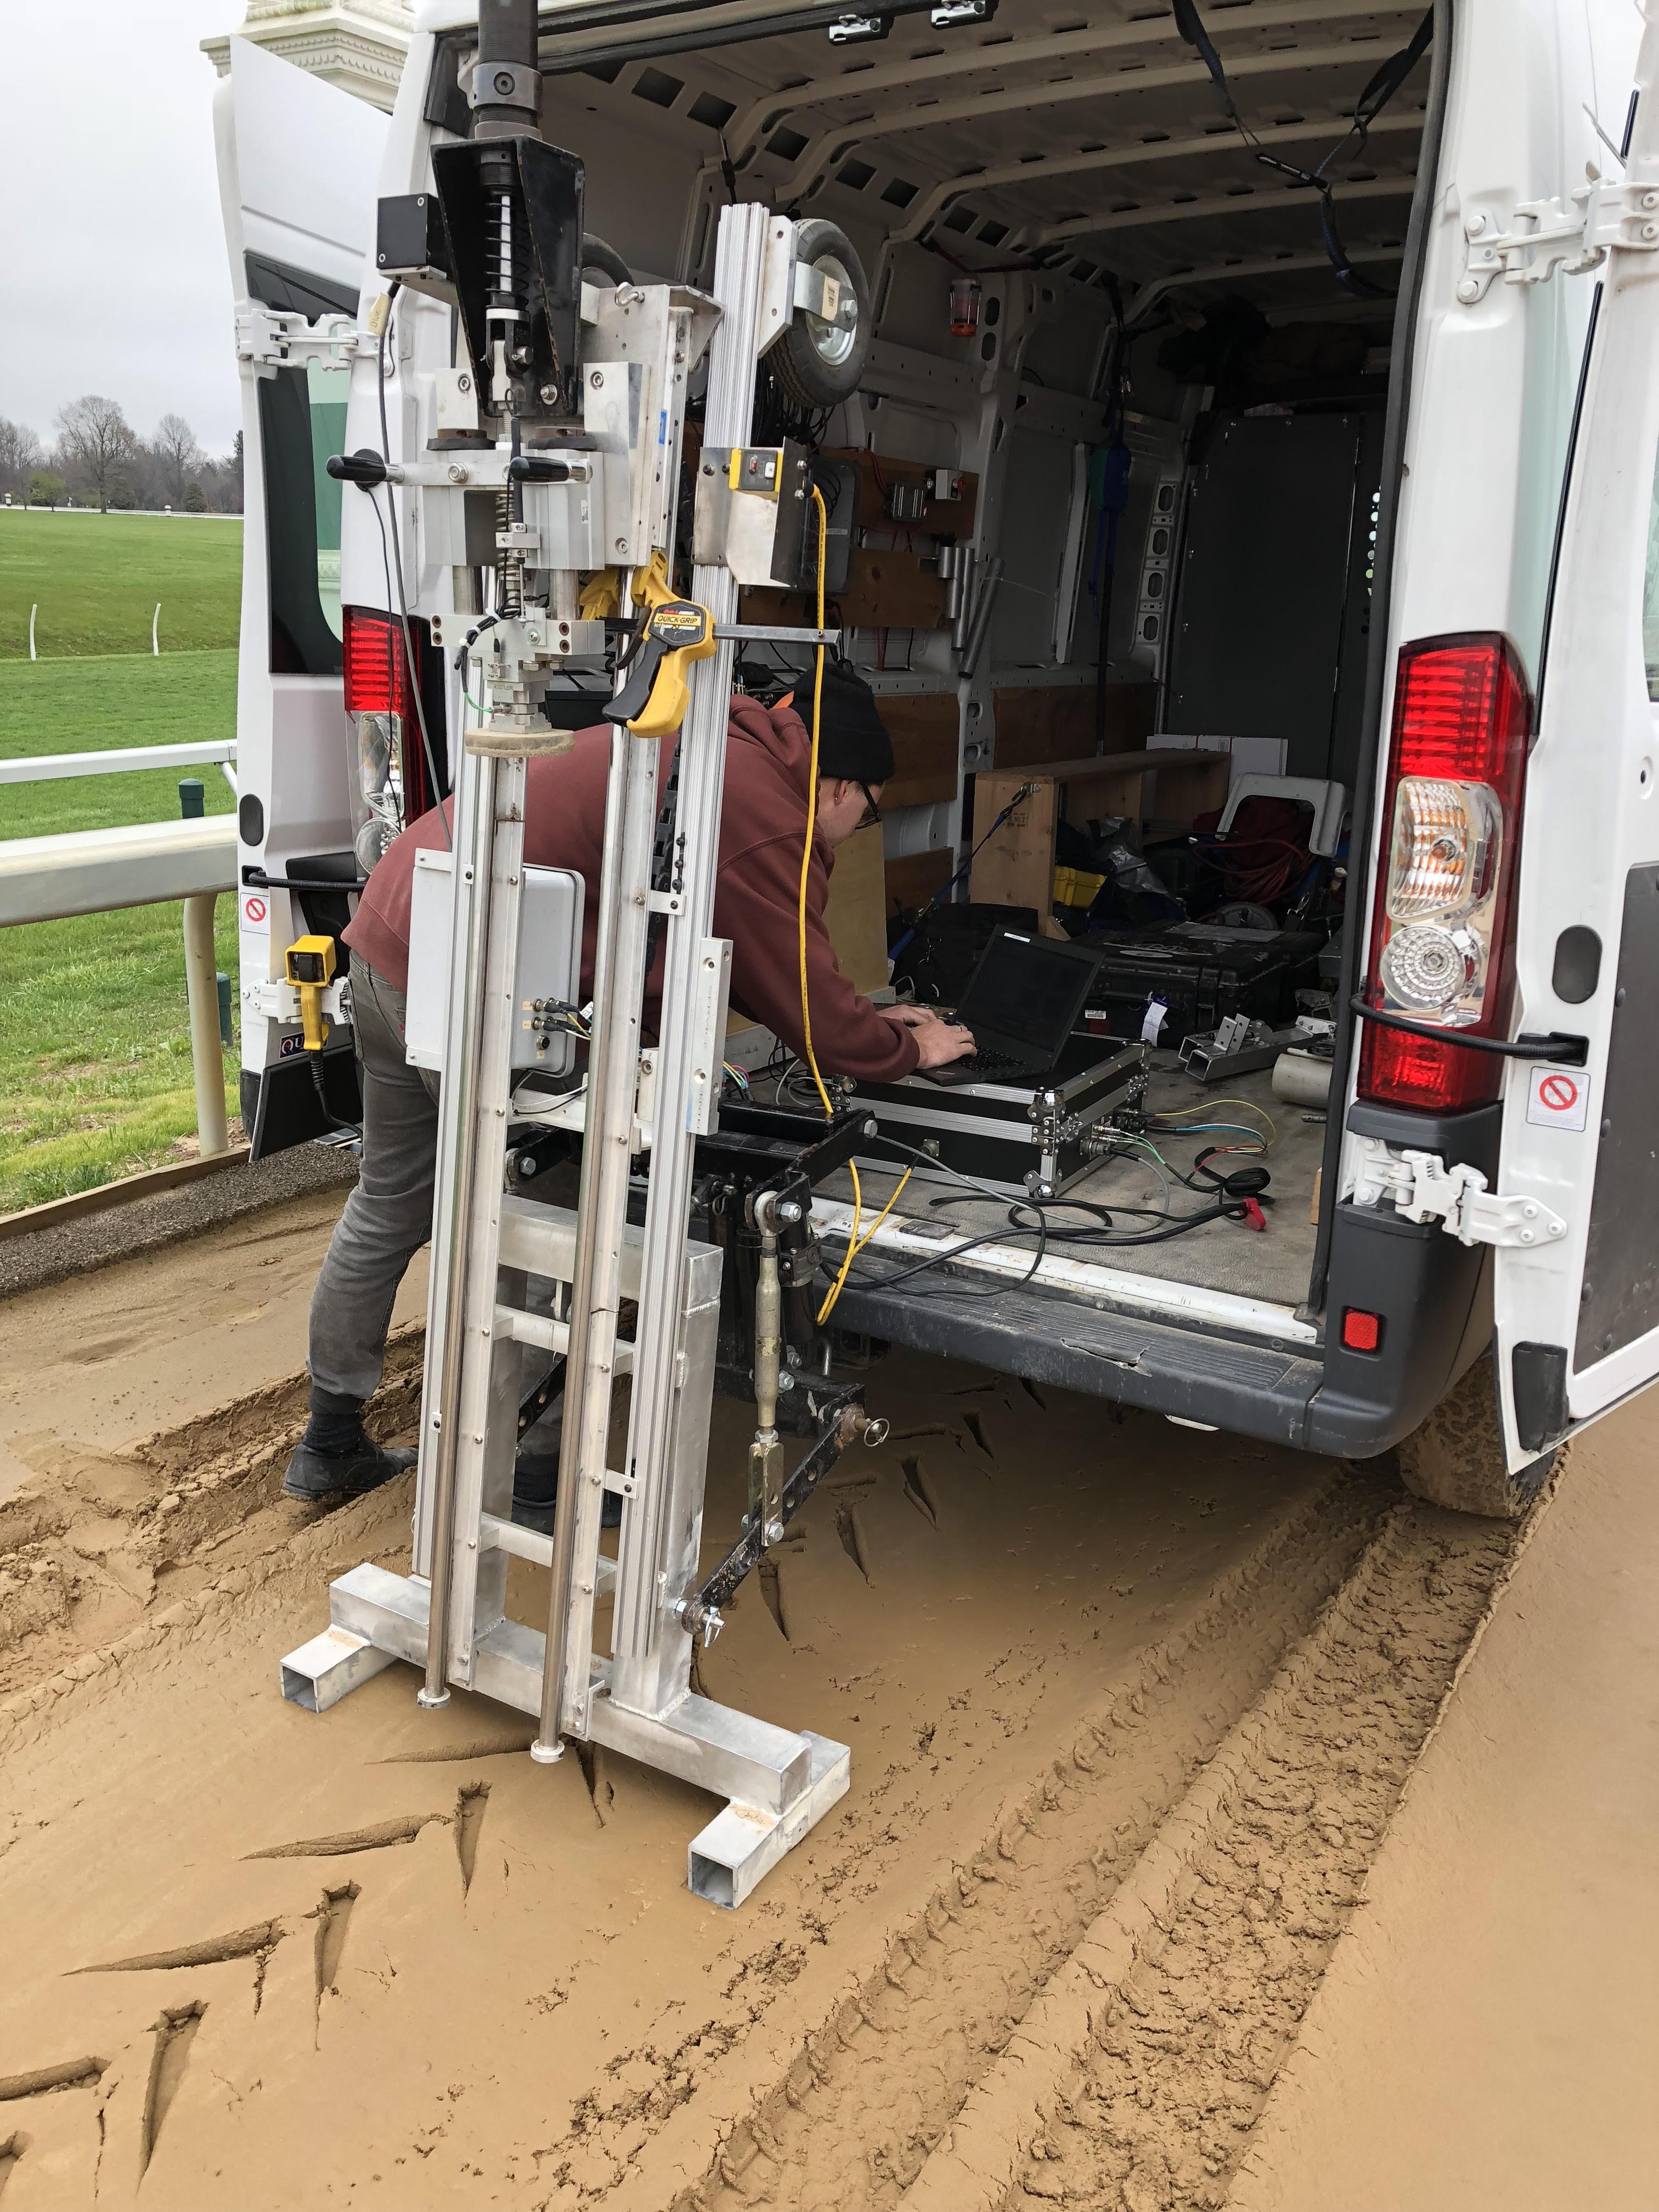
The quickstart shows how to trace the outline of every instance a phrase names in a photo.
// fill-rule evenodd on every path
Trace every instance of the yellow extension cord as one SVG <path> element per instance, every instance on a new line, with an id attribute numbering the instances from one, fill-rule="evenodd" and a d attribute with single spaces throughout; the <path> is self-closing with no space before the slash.
<path id="1" fill-rule="evenodd" d="M 816 820 L 824 647 L 822 642 L 816 647 L 807 817 L 799 881 L 798 908 L 799 975 L 805 1054 L 827 1120 L 832 1118 L 833 1108 L 815 1057 L 811 1026 L 807 951 L 807 896 Z M 908 1168 L 868 1232 L 860 1239 L 861 1188 L 856 1164 L 848 1162 L 854 1194 L 854 1218 L 847 1250 L 839 1273 L 817 1314 L 817 1325 L 822 1326 L 832 1310 L 842 1290 L 854 1260 L 874 1237 L 908 1181 L 912 1170 Z M 827 508 L 821 492 L 815 484 L 810 493 L 817 515 L 817 628 L 825 628 L 825 572 L 827 555 Z"/>

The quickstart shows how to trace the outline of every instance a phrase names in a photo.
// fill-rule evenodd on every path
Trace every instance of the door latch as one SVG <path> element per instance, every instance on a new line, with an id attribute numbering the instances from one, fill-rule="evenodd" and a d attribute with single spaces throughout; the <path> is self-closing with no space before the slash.
<path id="1" fill-rule="evenodd" d="M 1601 264 L 1611 246 L 1648 252 L 1659 248 L 1659 186 L 1645 183 L 1613 183 L 1595 176 L 1565 200 L 1552 198 L 1516 204 L 1508 229 L 1500 229 L 1493 215 L 1478 210 L 1464 216 L 1466 267 L 1455 291 L 1460 304 L 1478 304 L 1500 274 L 1507 284 L 1536 284 L 1549 281 L 1559 268 L 1567 274 L 1583 273 Z"/>

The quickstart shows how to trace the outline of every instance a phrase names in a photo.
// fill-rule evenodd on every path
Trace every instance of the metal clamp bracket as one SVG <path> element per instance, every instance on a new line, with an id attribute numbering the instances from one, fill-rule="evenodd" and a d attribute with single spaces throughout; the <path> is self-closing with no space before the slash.
<path id="1" fill-rule="evenodd" d="M 336 314 L 309 322 L 302 314 L 244 304 L 237 312 L 234 325 L 237 358 L 252 363 L 259 375 L 272 375 L 281 367 L 299 366 L 313 358 L 340 363 L 356 353 L 374 354 L 374 343 L 351 317 Z"/>

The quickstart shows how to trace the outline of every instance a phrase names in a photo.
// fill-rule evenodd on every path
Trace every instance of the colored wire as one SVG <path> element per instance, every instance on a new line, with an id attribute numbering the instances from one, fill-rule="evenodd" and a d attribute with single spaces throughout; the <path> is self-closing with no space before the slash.
<path id="1" fill-rule="evenodd" d="M 827 1121 L 833 1119 L 833 1108 L 817 1062 L 811 1037 L 808 970 L 807 902 L 811 864 L 816 829 L 824 647 L 821 642 L 815 649 L 814 676 L 807 815 L 799 888 L 798 921 L 799 979 L 803 1025 L 804 1053 Z M 850 1269 L 861 1218 L 861 1191 L 856 1164 L 848 1163 L 854 1193 L 854 1221 L 847 1256 L 816 1317 L 821 1327 L 835 1306 Z M 828 513 L 821 490 L 813 483 L 810 493 L 817 513 L 817 629 L 824 629 Z"/>

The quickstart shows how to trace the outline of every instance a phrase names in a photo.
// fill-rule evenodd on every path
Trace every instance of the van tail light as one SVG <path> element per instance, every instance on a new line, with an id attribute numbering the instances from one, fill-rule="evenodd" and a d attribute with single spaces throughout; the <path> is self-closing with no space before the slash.
<path id="1" fill-rule="evenodd" d="M 1517 867 L 1532 702 L 1515 650 L 1502 635 L 1477 634 L 1423 640 L 1401 649 L 1377 866 L 1378 879 L 1364 997 L 1370 1005 L 1425 1027 L 1488 1038 L 1506 1035 L 1512 997 L 1513 896 Z M 1499 1057 L 1370 1023 L 1364 1024 L 1358 1088 L 1366 1100 L 1437 1112 L 1457 1111 L 1497 1097 L 1503 1066 Z"/>
<path id="2" fill-rule="evenodd" d="M 366 874 L 400 831 L 434 803 L 422 748 L 414 693 L 415 680 L 398 617 L 381 611 L 347 605 L 343 611 L 344 704 L 351 727 L 356 855 Z M 422 643 L 422 625 L 410 623 L 418 657 Z"/>

